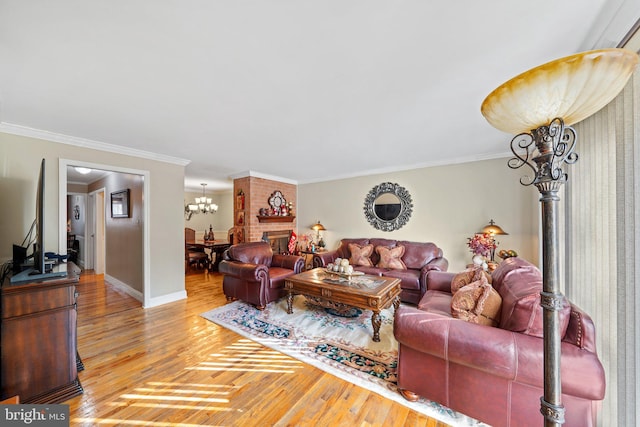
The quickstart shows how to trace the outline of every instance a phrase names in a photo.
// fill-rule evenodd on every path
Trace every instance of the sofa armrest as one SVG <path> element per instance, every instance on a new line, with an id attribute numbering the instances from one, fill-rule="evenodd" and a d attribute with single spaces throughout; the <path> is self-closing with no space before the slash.
<path id="1" fill-rule="evenodd" d="M 435 270 L 430 270 L 426 276 L 426 290 L 435 290 L 444 292 L 451 293 L 451 283 L 456 274 L 452 272 L 446 272 Z"/>
<path id="2" fill-rule="evenodd" d="M 253 264 L 245 263 L 229 260 L 222 260 L 219 265 L 219 272 L 223 274 L 235 277 L 247 281 L 255 281 L 260 282 L 268 277 L 268 266 L 261 264 Z"/>
<path id="3" fill-rule="evenodd" d="M 330 251 L 318 253 L 314 253 L 312 260 L 312 264 L 313 268 L 322 267 L 326 267 L 328 264 L 333 262 L 338 257 L 337 250 L 333 250 L 335 251 Z"/>
<path id="4" fill-rule="evenodd" d="M 395 313 L 394 336 L 401 345 L 461 366 L 467 367 L 509 380 L 538 387 L 543 387 L 543 339 L 494 327 L 480 325 L 424 311 L 412 306 L 401 305 Z M 561 379 L 564 393 L 594 400 L 603 400 L 605 391 L 605 380 L 603 368 L 595 353 L 588 352 L 568 343 L 562 343 Z"/>
<path id="5" fill-rule="evenodd" d="M 423 272 L 424 270 L 429 271 L 433 270 L 442 271 L 447 271 L 448 267 L 448 261 L 447 259 L 443 257 L 438 257 L 440 258 L 435 258 L 430 261 L 424 266 L 422 268 Z"/>
<path id="6" fill-rule="evenodd" d="M 294 255 L 274 254 L 272 258 L 271 267 L 279 267 L 293 270 L 297 274 L 304 270 L 304 258 L 300 256 Z"/>

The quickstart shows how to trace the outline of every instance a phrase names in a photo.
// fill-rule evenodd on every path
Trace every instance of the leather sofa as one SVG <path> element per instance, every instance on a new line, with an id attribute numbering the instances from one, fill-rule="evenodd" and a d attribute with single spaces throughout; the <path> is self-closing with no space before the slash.
<path id="1" fill-rule="evenodd" d="M 418 303 L 426 290 L 426 281 L 427 273 L 433 270 L 446 271 L 448 267 L 448 262 L 443 256 L 443 251 L 433 243 L 426 243 L 377 238 L 350 238 L 342 239 L 338 248 L 333 251 L 322 252 L 314 254 L 312 263 L 314 268 L 325 267 L 339 258 L 349 258 L 355 270 L 374 275 L 397 278 L 401 280 L 401 301 L 414 304 Z M 381 265 L 381 253 L 392 253 L 401 254 L 397 268 L 389 268 Z M 362 248 L 367 247 L 371 245 L 367 250 L 370 252 L 369 261 L 359 263 L 355 262 L 352 250 L 357 247 Z"/>
<path id="2" fill-rule="evenodd" d="M 287 277 L 302 272 L 304 267 L 304 260 L 301 256 L 278 254 L 274 254 L 268 242 L 255 242 L 241 243 L 229 247 L 222 255 L 222 260 L 219 265 L 219 272 L 223 274 L 223 291 L 228 301 L 239 299 L 254 305 L 259 309 L 264 309 L 267 304 L 286 295 L 284 287 L 284 282 Z"/>
<path id="3" fill-rule="evenodd" d="M 402 306 L 395 312 L 394 335 L 399 343 L 398 386 L 404 397 L 411 400 L 421 396 L 494 426 L 524 426 L 545 424 L 540 411 L 540 398 L 544 395 L 543 370 L 542 310 L 540 303 L 542 280 L 540 271 L 527 261 L 517 258 L 509 258 L 501 263 L 491 275 L 492 285 L 502 299 L 497 327 L 487 326 L 452 317 L 451 305 L 452 301 L 451 288 L 455 273 L 430 272 L 427 278 L 427 291 L 417 307 Z M 587 427 L 596 425 L 596 416 L 605 395 L 605 380 L 604 371 L 596 353 L 595 340 L 595 328 L 592 320 L 583 310 L 566 300 L 560 311 L 561 339 L 561 368 L 562 402 L 565 407 L 565 426 Z"/>

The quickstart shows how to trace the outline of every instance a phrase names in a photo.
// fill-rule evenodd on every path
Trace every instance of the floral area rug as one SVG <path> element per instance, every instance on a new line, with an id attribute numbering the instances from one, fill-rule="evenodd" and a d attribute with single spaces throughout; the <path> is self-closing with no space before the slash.
<path id="1" fill-rule="evenodd" d="M 287 314 L 287 298 L 268 304 L 263 312 L 244 302 L 236 301 L 202 314 L 204 318 L 275 350 L 279 351 L 331 374 L 393 400 L 416 411 L 454 426 L 479 426 L 484 424 L 439 404 L 425 399 L 410 403 L 397 392 L 397 367 L 398 345 L 393 335 L 393 309 L 383 310 L 381 314 L 380 342 L 372 342 L 371 312 L 355 308 L 339 311 L 314 305 L 303 296 L 294 296 L 293 314 Z"/>

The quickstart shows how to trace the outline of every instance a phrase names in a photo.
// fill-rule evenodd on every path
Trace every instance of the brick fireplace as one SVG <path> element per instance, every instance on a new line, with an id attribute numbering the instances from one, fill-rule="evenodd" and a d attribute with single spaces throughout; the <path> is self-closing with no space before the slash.
<path id="1" fill-rule="evenodd" d="M 234 176 L 234 196 L 237 200 L 234 204 L 234 234 L 242 237 L 244 242 L 254 242 L 262 240 L 266 233 L 279 233 L 283 242 L 278 244 L 282 250 L 274 249 L 274 253 L 287 251 L 288 240 L 291 232 L 296 230 L 297 226 L 295 217 L 297 204 L 297 188 L 295 184 L 254 176 L 250 172 L 248 176 Z M 282 217 L 262 222 L 258 219 L 260 208 L 269 208 L 269 199 L 274 191 L 280 191 L 286 200 L 293 203 L 293 215 L 286 220 Z M 238 195 L 242 192 L 243 198 L 238 201 Z M 286 233 L 286 243 L 284 237 Z"/>
<path id="2" fill-rule="evenodd" d="M 275 254 L 279 254 L 288 253 L 288 244 L 292 231 L 293 230 L 280 230 L 276 231 L 267 231 L 263 232 L 262 240 L 269 242 L 274 253 Z"/>

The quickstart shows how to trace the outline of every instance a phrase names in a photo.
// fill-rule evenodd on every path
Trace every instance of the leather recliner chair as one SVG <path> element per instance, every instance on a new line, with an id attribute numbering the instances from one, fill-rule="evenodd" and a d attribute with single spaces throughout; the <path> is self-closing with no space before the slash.
<path id="1" fill-rule="evenodd" d="M 274 254 L 268 242 L 249 242 L 231 246 L 224 252 L 219 267 L 219 272 L 223 274 L 223 291 L 228 301 L 241 300 L 249 303 L 262 310 L 268 303 L 276 300 L 286 295 L 284 284 L 285 279 L 295 274 L 302 272 L 304 268 L 304 258 L 300 256 L 279 254 Z"/>

